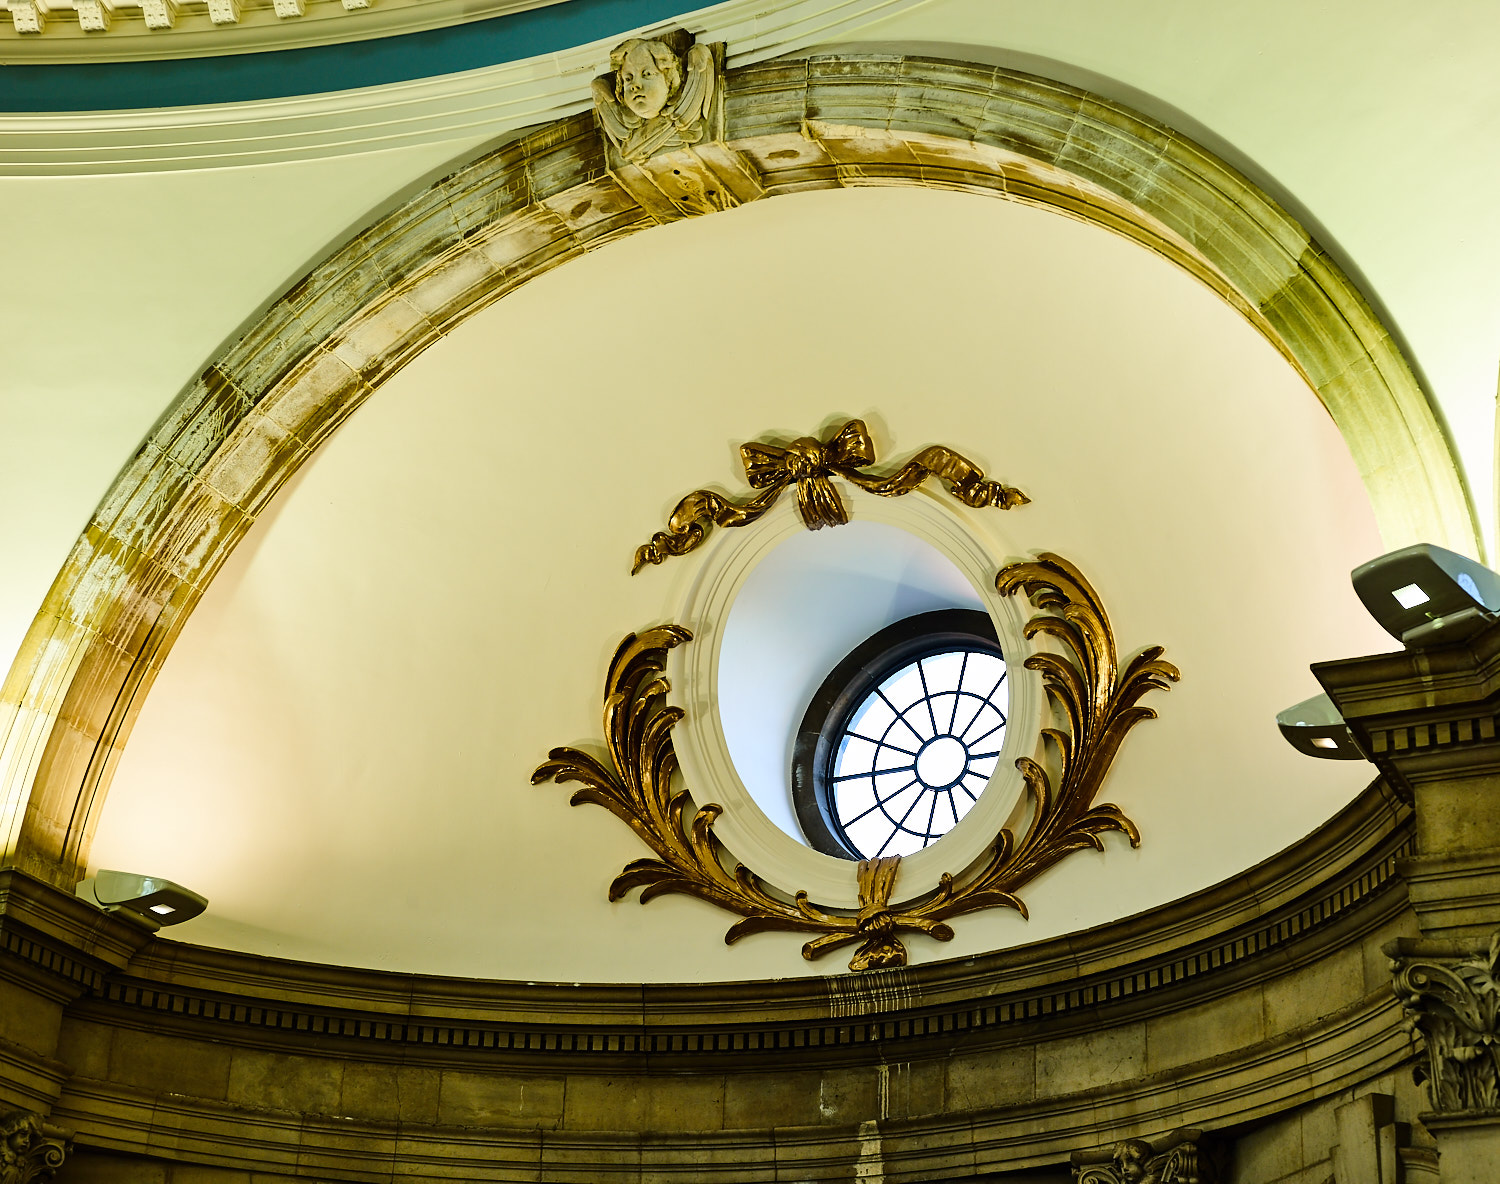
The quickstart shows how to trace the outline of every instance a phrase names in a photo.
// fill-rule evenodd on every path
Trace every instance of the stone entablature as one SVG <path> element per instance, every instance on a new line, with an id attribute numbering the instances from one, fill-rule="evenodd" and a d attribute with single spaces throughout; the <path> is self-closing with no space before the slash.
<path id="1" fill-rule="evenodd" d="M 1392 787 L 1415 805 L 1415 849 L 1399 866 L 1424 935 L 1434 939 L 1458 939 L 1477 949 L 1500 924 L 1500 813 L 1493 806 L 1500 789 L 1500 740 L 1496 740 L 1500 710 L 1500 626 L 1492 626 L 1465 642 L 1315 664 L 1314 670 L 1369 758 Z"/>
<path id="2" fill-rule="evenodd" d="M 1366 946 L 1410 929 L 1393 861 L 1410 839 L 1410 817 L 1378 785 L 1304 843 L 1225 884 L 1125 922 L 992 955 L 859 975 L 737 984 L 584 986 L 468 981 L 317 966 L 204 949 L 153 936 L 18 872 L 1 873 L 0 982 L 57 983 L 62 1017 L 53 1041 L 34 1055 L 56 1067 L 49 1119 L 77 1130 L 80 1147 L 292 1174 L 311 1161 L 337 1175 L 383 1155 L 408 1171 L 481 1180 L 610 1178 L 628 1163 L 730 1184 L 770 1165 L 794 1178 L 845 1178 L 880 1170 L 891 1182 L 1066 1163 L 1070 1152 L 1172 1128 L 1185 1115 L 1207 1126 L 1267 1119 L 1305 1103 L 1310 1082 L 1330 1094 L 1390 1072 L 1411 1056 L 1382 960 L 1364 957 Z M 75 975 L 58 955 L 88 938 L 93 918 L 100 943 Z"/>

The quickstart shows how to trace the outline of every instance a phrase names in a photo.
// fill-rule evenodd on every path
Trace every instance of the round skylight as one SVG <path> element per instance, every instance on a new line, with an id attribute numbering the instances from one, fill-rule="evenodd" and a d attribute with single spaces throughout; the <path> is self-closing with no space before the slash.
<path id="1" fill-rule="evenodd" d="M 947 833 L 977 801 L 995 768 L 1004 739 L 1007 699 L 1005 662 L 998 655 L 976 649 L 948 649 L 902 666 L 864 698 L 841 730 L 828 781 L 832 810 L 844 839 L 863 857 L 910 854 Z"/>
<path id="2" fill-rule="evenodd" d="M 914 806 L 901 834 L 883 852 L 902 855 L 902 892 L 917 894 L 981 856 L 1020 806 L 1025 788 L 1015 760 L 1034 751 L 1040 722 L 1040 681 L 1023 663 L 1032 650 L 1024 631 L 1023 605 L 989 591 L 1005 555 L 1023 553 L 1022 546 L 970 529 L 968 510 L 945 496 L 850 499 L 859 516 L 833 530 L 807 531 L 794 501 L 785 498 L 750 530 L 723 530 L 708 542 L 684 604 L 672 615 L 694 633 L 693 642 L 672 650 L 666 674 L 687 715 L 672 731 L 685 786 L 722 808 L 714 831 L 734 857 L 777 888 L 841 908 L 858 908 L 860 897 L 854 862 L 879 852 L 885 839 L 849 841 L 825 791 L 839 745 L 828 743 L 876 690 L 903 667 L 917 662 L 917 690 L 892 713 L 915 706 L 925 677 L 934 704 L 920 741 L 897 726 L 881 772 L 922 761 L 924 776 L 943 800 Z M 980 685 L 981 660 L 961 656 L 971 650 L 1010 665 L 1005 678 Z M 960 654 L 953 670 L 935 661 L 946 650 Z M 876 804 L 872 768 L 864 770 L 870 805 Z M 981 695 L 995 699 L 993 713 L 980 717 Z M 1002 715 L 1008 722 L 991 736 L 983 735 Z"/>
<path id="3" fill-rule="evenodd" d="M 987 786 L 1004 748 L 1009 702 L 1006 664 L 987 613 L 970 610 L 944 610 L 914 615 L 883 629 L 854 649 L 827 678 L 810 705 L 800 731 L 793 764 L 793 791 L 800 824 L 812 845 L 825 853 L 855 858 L 908 855 L 937 841 L 967 815 Z"/>

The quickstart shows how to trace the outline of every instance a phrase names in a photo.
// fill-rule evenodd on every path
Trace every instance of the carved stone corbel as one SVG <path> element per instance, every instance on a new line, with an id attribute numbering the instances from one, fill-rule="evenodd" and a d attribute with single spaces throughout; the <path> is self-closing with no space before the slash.
<path id="1" fill-rule="evenodd" d="M 1213 1137 L 1196 1128 L 1181 1128 L 1154 1140 L 1135 1138 L 1122 1141 L 1109 1151 L 1072 1153 L 1073 1184 L 1227 1184 L 1224 1149 Z"/>
<path id="2" fill-rule="evenodd" d="M 51 1179 L 72 1149 L 73 1132 L 44 1121 L 39 1115 L 28 1111 L 13 1111 L 0 1116 L 0 1184 L 28 1184 Z"/>
<path id="3" fill-rule="evenodd" d="M 1408 1029 L 1420 1033 L 1426 1054 L 1425 1078 L 1434 1112 L 1445 1115 L 1492 1113 L 1500 1109 L 1500 1051 L 1497 1047 L 1497 1015 L 1500 1011 L 1500 934 L 1493 934 L 1485 951 L 1476 950 L 1462 942 L 1398 939 L 1384 948 L 1391 961 L 1394 989 L 1404 1008 Z"/>
<path id="4" fill-rule="evenodd" d="M 632 38 L 615 47 L 610 56 L 610 70 L 592 82 L 595 116 L 604 140 L 608 171 L 658 222 L 722 211 L 765 196 L 757 168 L 746 156 L 725 146 L 723 123 L 724 43 L 696 44 L 692 35 L 680 29 L 648 39 Z"/>

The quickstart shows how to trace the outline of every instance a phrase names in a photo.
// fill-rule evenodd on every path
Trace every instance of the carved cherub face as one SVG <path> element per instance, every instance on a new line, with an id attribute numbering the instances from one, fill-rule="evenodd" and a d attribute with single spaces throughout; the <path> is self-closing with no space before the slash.
<path id="1" fill-rule="evenodd" d="M 1151 1154 L 1151 1146 L 1140 1140 L 1131 1139 L 1116 1145 L 1113 1157 L 1114 1165 L 1117 1173 L 1124 1184 L 1148 1184 L 1152 1177 L 1148 1173 L 1148 1164 Z"/>
<path id="2" fill-rule="evenodd" d="M 672 50 L 661 42 L 634 40 L 621 47 L 623 51 L 616 66 L 616 94 L 621 103 L 642 119 L 653 119 L 661 113 L 681 85 L 681 66 Z"/>

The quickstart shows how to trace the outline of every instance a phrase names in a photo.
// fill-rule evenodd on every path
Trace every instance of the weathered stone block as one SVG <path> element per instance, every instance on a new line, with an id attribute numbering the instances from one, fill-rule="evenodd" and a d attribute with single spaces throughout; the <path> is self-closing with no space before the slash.
<path id="1" fill-rule="evenodd" d="M 177 1038 L 160 1034 L 121 1028 L 116 1031 L 110 1055 L 109 1079 L 148 1090 L 156 1090 L 221 1101 L 227 1099 L 232 1053 L 228 1046 Z"/>
<path id="2" fill-rule="evenodd" d="M 969 1111 L 1030 1102 L 1036 1094 L 1036 1061 L 1034 1045 L 1021 1046 L 971 1053 L 956 1053 L 946 1063 L 945 1094 L 950 1111 Z"/>
<path id="3" fill-rule="evenodd" d="M 308 1114 L 334 1114 L 338 1112 L 343 1068 L 342 1061 L 334 1058 L 292 1056 L 240 1048 L 233 1053 L 227 1089 L 227 1100 L 233 1104 L 260 1109 L 286 1110 Z"/>
<path id="4" fill-rule="evenodd" d="M 442 1073 L 438 1104 L 438 1122 L 442 1124 L 535 1128 L 555 1128 L 563 1120 L 564 1084 L 561 1077 L 536 1077 L 454 1071 L 446 1071 Z"/>
<path id="5" fill-rule="evenodd" d="M 1095 1088 L 1140 1076 L 1145 1070 L 1147 1047 L 1147 1029 L 1145 1024 L 1138 1023 L 1043 1043 L 1036 1049 L 1036 1092 L 1038 1097 L 1048 1097 Z"/>
<path id="6" fill-rule="evenodd" d="M 69 1066 L 75 1076 L 100 1080 L 107 1079 L 113 1030 L 106 1025 L 73 1019 L 69 1019 L 62 1027 L 58 1037 L 56 1058 Z"/>
<path id="7" fill-rule="evenodd" d="M 1336 952 L 1314 964 L 1268 982 L 1264 988 L 1265 1018 L 1265 1036 L 1274 1037 L 1315 1021 L 1327 1014 L 1332 1000 L 1348 1001 L 1361 998 L 1367 993 L 1364 981 L 1364 955 L 1360 949 L 1349 949 Z"/>

